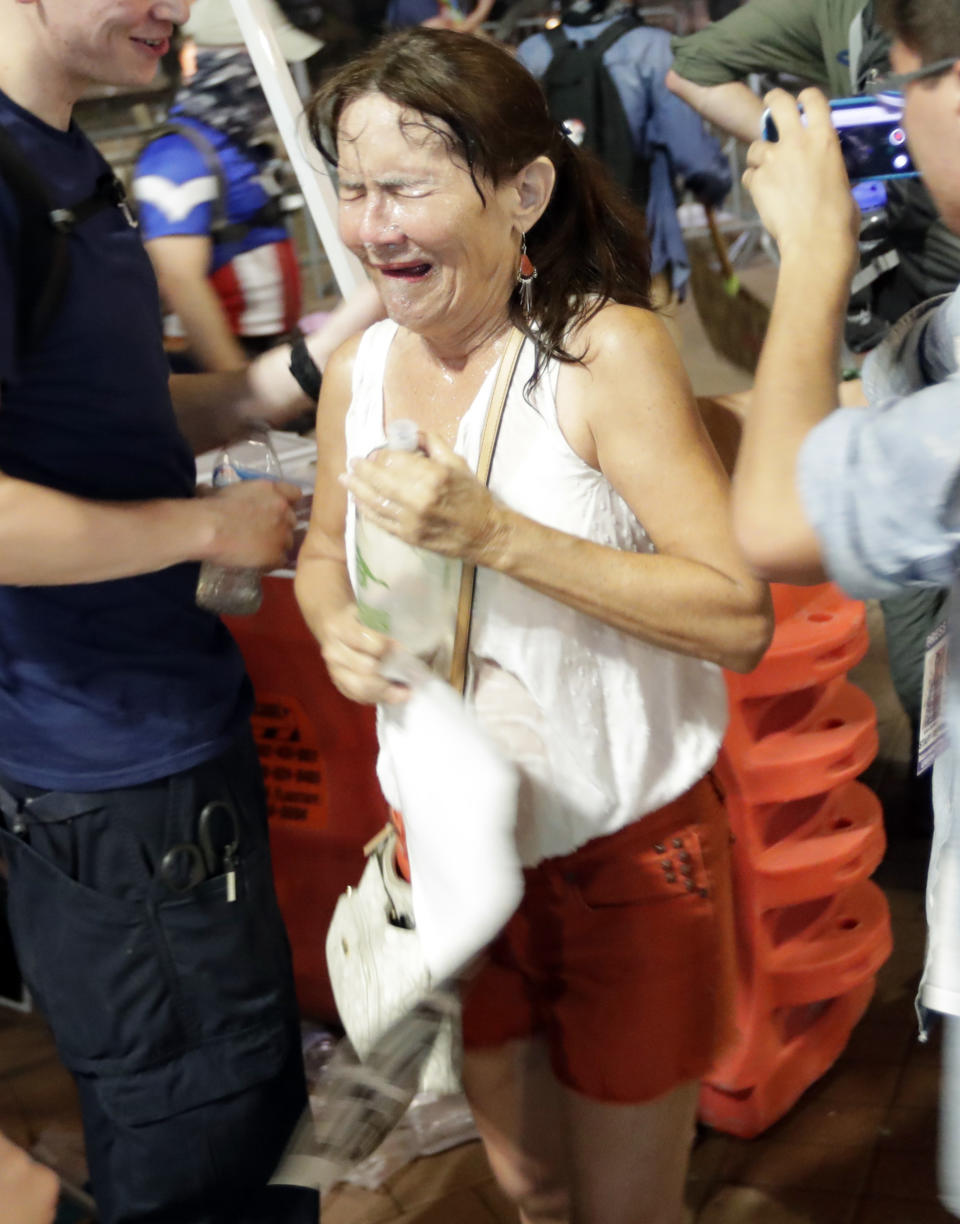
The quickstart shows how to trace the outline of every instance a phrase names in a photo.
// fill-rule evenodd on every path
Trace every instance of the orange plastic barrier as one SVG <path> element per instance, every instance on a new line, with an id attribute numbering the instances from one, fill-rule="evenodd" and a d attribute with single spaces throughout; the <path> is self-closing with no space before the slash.
<path id="1" fill-rule="evenodd" d="M 734 702 L 750 697 L 776 695 L 822 683 L 844 674 L 864 656 L 869 645 L 863 603 L 847 598 L 834 584 L 800 587 L 773 584 L 772 592 L 776 625 L 772 641 L 760 666 L 748 675 L 728 674 L 728 687 Z"/>
<path id="2" fill-rule="evenodd" d="M 364 864 L 362 847 L 383 825 L 388 814 L 376 777 L 375 710 L 352 703 L 337 692 L 327 674 L 317 643 L 307 629 L 294 598 L 291 578 L 270 575 L 263 580 L 264 603 L 256 616 L 226 619 L 246 661 L 256 696 L 253 727 L 266 782 L 274 874 L 280 907 L 290 936 L 298 996 L 303 1013 L 325 1019 L 337 1018 L 326 968 L 325 949 L 326 930 L 339 894 L 359 880 Z"/>
<path id="3" fill-rule="evenodd" d="M 834 789 L 787 802 L 755 805 L 746 810 L 735 791 L 728 788 L 727 805 L 732 825 L 737 831 L 735 857 L 740 869 L 739 896 L 761 912 L 776 906 L 795 905 L 829 895 L 871 874 L 881 862 L 885 847 L 881 805 L 871 790 L 854 780 Z"/>
<path id="4" fill-rule="evenodd" d="M 725 742 L 726 753 L 737 778 L 737 787 L 745 803 L 756 804 L 801 799 L 858 777 L 877 753 L 876 712 L 868 696 L 838 675 L 826 683 L 770 697 L 740 701 L 731 698 L 730 724 Z"/>
<path id="5" fill-rule="evenodd" d="M 776 1121 L 838 1057 L 872 996 L 875 976 L 892 948 L 888 907 L 881 891 L 869 879 L 886 849 L 881 807 L 873 793 L 855 780 L 877 752 L 876 717 L 871 701 L 844 678 L 847 668 L 862 657 L 867 645 L 864 606 L 829 585 L 812 588 L 773 587 L 777 627 L 769 651 L 751 676 L 728 676 L 731 722 L 716 773 L 725 787 L 732 833 L 738 953 L 737 1039 L 715 1063 L 701 1089 L 700 1116 L 707 1124 L 742 1137 L 753 1137 Z"/>
<path id="6" fill-rule="evenodd" d="M 874 991 L 872 978 L 844 996 L 801 1007 L 780 1009 L 764 1017 L 755 1009 L 747 1008 L 740 1020 L 740 1038 L 732 1054 L 721 1057 L 700 1089 L 700 1119 L 714 1128 L 744 1138 L 754 1138 L 787 1112 L 805 1090 L 830 1068 L 845 1048 L 852 1030 L 865 1012 Z M 743 1050 L 750 1049 L 750 1061 L 742 1067 Z M 762 1076 L 755 1073 L 756 1067 L 762 1067 Z M 741 1087 L 732 1086 L 744 1080 L 748 1081 Z"/>

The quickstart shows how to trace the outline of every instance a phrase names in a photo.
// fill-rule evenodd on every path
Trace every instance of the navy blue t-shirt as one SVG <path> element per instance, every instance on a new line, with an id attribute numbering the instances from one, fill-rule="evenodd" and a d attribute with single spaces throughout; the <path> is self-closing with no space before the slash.
<path id="1" fill-rule="evenodd" d="M 195 606 L 196 564 L 182 564 L 149 575 L 107 582 L 57 587 L 0 587 L 0 772 L 22 782 L 51 789 L 98 790 L 144 782 L 185 769 L 217 755 L 231 740 L 251 708 L 249 686 L 238 650 L 221 621 Z M 35 347 L 24 351 L 18 343 L 14 308 L 19 267 L 19 214 L 9 189 L 0 180 L 0 472 L 83 497 L 114 501 L 192 497 L 195 484 L 194 458 L 177 427 L 170 399 L 156 280 L 138 234 L 118 207 L 107 207 L 80 225 L 69 241 L 69 276 L 61 306 Z M 98 152 L 75 125 L 66 133 L 50 127 L 0 93 L 0 119 L 48 185 L 53 202 L 67 206 L 89 198 L 106 166 Z"/>

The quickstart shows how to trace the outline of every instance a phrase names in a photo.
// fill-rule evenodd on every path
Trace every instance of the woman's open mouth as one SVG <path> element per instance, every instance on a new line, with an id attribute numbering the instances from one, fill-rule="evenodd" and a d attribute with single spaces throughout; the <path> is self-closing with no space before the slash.
<path id="1" fill-rule="evenodd" d="M 423 279 L 430 272 L 432 265 L 428 262 L 419 261 L 400 264 L 383 264 L 377 265 L 377 270 L 384 276 L 394 279 L 410 281 L 417 281 Z"/>

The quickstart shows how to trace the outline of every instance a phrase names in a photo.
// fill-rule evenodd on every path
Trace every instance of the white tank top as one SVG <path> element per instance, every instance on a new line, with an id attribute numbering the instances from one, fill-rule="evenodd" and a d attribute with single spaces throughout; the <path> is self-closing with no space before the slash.
<path id="1" fill-rule="evenodd" d="M 488 568 L 477 572 L 467 695 L 482 723 L 519 768 L 522 779 L 517 848 L 525 865 L 570 852 L 596 836 L 609 834 L 680 796 L 705 774 L 715 760 L 727 721 L 726 688 L 718 666 L 647 644 Z M 604 545 L 641 553 L 656 550 L 630 507 L 600 472 L 590 467 L 569 446 L 558 424 L 555 395 L 561 363 L 549 362 L 528 402 L 523 390 L 534 369 L 534 345 L 529 339 L 524 345 L 508 396 L 492 465 L 490 488 L 509 507 L 552 528 Z M 355 359 L 351 405 L 345 418 L 348 461 L 385 445 L 383 387 L 386 358 L 398 325 L 387 319 L 366 330 Z M 475 468 L 484 420 L 496 377 L 495 365 L 460 423 L 455 449 Z M 351 580 L 355 588 L 355 509 L 351 498 L 347 516 L 346 545 Z M 382 751 L 378 772 L 390 803 L 392 769 Z"/>

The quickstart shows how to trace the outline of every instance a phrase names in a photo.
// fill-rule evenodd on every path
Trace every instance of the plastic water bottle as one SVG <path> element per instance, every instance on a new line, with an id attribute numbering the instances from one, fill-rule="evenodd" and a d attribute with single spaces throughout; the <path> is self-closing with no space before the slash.
<path id="1" fill-rule="evenodd" d="M 426 549 L 410 545 L 384 529 L 367 521 L 358 509 L 356 520 L 356 595 L 359 618 L 368 626 L 394 639 L 415 655 L 429 662 L 440 672 L 449 666 L 455 629 L 456 606 L 459 594 L 461 563 Z M 387 448 L 415 452 L 418 448 L 418 428 L 413 421 L 399 420 L 387 425 Z"/>
<path id="2" fill-rule="evenodd" d="M 258 611 L 262 602 L 261 571 L 257 568 L 229 567 L 205 560 L 201 566 L 196 593 L 197 604 L 209 611 L 225 615 L 251 615 Z M 248 436 L 221 450 L 214 466 L 212 482 L 215 489 L 249 479 L 278 479 L 282 477 L 282 469 L 266 428 L 252 429 Z"/>

